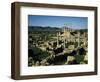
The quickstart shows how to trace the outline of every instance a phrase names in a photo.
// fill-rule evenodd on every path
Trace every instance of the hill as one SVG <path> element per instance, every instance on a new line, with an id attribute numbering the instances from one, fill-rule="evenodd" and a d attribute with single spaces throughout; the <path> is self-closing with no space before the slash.
<path id="1" fill-rule="evenodd" d="M 39 26 L 28 26 L 29 29 L 28 30 L 29 32 L 34 31 L 61 31 L 61 28 L 53 27 L 48 27 L 50 26 L 45 27 Z"/>

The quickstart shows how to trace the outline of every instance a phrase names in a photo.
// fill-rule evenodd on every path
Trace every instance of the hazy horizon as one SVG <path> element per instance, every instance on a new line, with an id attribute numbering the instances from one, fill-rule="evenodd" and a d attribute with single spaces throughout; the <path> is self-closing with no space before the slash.
<path id="1" fill-rule="evenodd" d="M 88 18 L 86 17 L 76 17 L 62 16 L 50 16 L 36 15 L 28 15 L 28 26 L 35 26 L 48 27 L 52 27 L 63 28 L 64 24 L 67 24 L 68 28 L 75 29 L 87 29 L 88 23 Z"/>

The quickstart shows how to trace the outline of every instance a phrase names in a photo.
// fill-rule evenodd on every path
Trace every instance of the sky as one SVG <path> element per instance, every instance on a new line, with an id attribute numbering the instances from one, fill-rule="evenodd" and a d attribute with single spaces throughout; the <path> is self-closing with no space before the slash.
<path id="1" fill-rule="evenodd" d="M 43 15 L 45 16 L 41 15 L 28 15 L 28 26 L 44 26 L 45 27 L 46 26 L 57 27 L 61 28 L 65 25 L 63 24 L 67 24 L 68 27 L 74 29 L 87 29 L 88 23 L 88 18 L 86 17 L 76 17 L 62 16 L 49 16 Z"/>

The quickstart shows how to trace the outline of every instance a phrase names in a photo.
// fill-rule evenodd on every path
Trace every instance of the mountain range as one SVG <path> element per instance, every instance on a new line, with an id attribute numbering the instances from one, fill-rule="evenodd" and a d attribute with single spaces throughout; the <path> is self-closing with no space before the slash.
<path id="1" fill-rule="evenodd" d="M 62 31 L 62 28 L 55 27 L 45 26 L 46 27 L 40 26 L 28 26 L 28 31 L 30 32 L 34 31 L 32 32 L 37 31 L 46 31 L 51 32 L 49 31 L 55 32 L 53 31 L 58 32 Z M 87 32 L 89 30 L 87 29 L 78 29 L 75 31 Z"/>

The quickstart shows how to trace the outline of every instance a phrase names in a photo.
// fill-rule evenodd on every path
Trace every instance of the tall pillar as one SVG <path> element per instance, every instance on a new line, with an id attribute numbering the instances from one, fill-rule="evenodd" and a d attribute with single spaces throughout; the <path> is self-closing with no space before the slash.
<path id="1" fill-rule="evenodd" d="M 64 39 L 64 49 L 66 47 L 65 44 L 65 36 Z"/>
<path id="2" fill-rule="evenodd" d="M 59 45 L 59 34 L 57 32 L 57 48 Z"/>
<path id="3" fill-rule="evenodd" d="M 78 31 L 78 47 L 80 47 L 80 33 Z"/>

